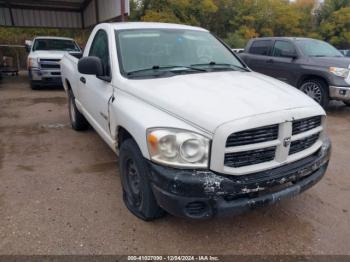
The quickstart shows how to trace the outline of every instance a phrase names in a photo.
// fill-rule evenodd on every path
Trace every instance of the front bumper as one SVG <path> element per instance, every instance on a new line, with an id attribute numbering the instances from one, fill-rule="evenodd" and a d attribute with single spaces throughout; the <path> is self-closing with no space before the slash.
<path id="1" fill-rule="evenodd" d="M 28 71 L 31 82 L 37 85 L 61 85 L 62 83 L 60 70 L 43 70 L 39 68 L 30 68 Z"/>
<path id="2" fill-rule="evenodd" d="M 350 101 L 350 87 L 333 86 L 329 86 L 329 94 L 331 99 L 345 101 Z"/>
<path id="3" fill-rule="evenodd" d="M 331 144 L 328 139 L 319 150 L 314 154 L 304 159 L 270 170 L 253 174 L 241 176 L 232 176 L 215 173 L 209 170 L 205 171 L 191 170 L 181 170 L 157 165 L 150 162 L 151 172 L 151 183 L 156 200 L 161 207 L 172 215 L 199 219 L 208 218 L 215 216 L 221 216 L 236 215 L 255 208 L 275 203 L 283 199 L 292 197 L 297 195 L 314 185 L 323 177 L 327 168 L 330 156 L 331 148 Z"/>

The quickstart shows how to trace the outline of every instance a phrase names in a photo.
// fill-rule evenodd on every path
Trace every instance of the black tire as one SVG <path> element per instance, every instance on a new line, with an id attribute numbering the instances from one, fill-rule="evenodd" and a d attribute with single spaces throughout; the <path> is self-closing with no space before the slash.
<path id="1" fill-rule="evenodd" d="M 300 86 L 299 89 L 306 94 L 312 98 L 324 108 L 326 109 L 328 107 L 329 101 L 329 96 L 328 87 L 326 83 L 322 80 L 318 79 L 307 79 L 309 80 L 305 80 Z"/>
<path id="2" fill-rule="evenodd" d="M 343 102 L 345 105 L 350 107 L 350 101 L 343 101 Z"/>
<path id="3" fill-rule="evenodd" d="M 70 89 L 68 92 L 68 108 L 71 125 L 73 129 L 77 131 L 81 131 L 86 130 L 89 126 L 88 122 L 87 121 L 84 116 L 80 113 L 76 106 L 75 102 L 75 98 L 73 93 Z"/>
<path id="4" fill-rule="evenodd" d="M 40 88 L 40 86 L 31 81 L 30 84 L 31 89 L 34 90 L 39 90 Z"/>
<path id="5" fill-rule="evenodd" d="M 123 199 L 126 206 L 134 215 L 143 220 L 150 221 L 163 216 L 165 212 L 159 207 L 156 201 L 149 181 L 150 171 L 146 161 L 143 157 L 141 152 L 134 140 L 128 139 L 122 143 L 119 156 L 120 174 L 123 191 Z"/>

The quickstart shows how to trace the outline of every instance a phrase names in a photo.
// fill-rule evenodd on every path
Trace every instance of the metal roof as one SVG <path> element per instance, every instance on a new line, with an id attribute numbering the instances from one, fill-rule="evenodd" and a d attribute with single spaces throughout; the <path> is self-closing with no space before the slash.
<path id="1" fill-rule="evenodd" d="M 182 24 L 167 23 L 149 22 L 127 22 L 123 23 L 111 23 L 111 25 L 115 30 L 136 29 L 172 29 L 189 30 L 202 31 L 206 32 L 209 31 L 205 29 L 200 27 L 184 25 Z"/>
<path id="2" fill-rule="evenodd" d="M 124 21 L 129 13 L 129 0 L 45 0 L 0 0 L 0 26 L 32 27 L 67 28 L 83 28 L 90 27 L 101 22 L 120 21 Z"/>

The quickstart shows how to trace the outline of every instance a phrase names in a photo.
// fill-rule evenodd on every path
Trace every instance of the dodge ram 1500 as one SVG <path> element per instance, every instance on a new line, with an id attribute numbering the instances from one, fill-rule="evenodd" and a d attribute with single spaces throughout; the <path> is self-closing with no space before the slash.
<path id="1" fill-rule="evenodd" d="M 120 178 L 123 190 L 123 198 L 127 208 L 136 216 L 145 220 L 151 220 L 161 216 L 166 211 L 173 215 L 200 219 L 209 217 L 236 214 L 294 196 L 311 187 L 323 177 L 329 161 L 331 145 L 325 131 L 326 112 L 312 99 L 300 91 L 278 80 L 252 71 L 222 42 L 205 29 L 181 25 L 156 23 L 105 23 L 96 26 L 92 32 L 81 60 L 67 53 L 61 61 L 63 85 L 68 95 L 69 114 L 73 130 L 85 130 L 90 124 L 119 157 Z"/>

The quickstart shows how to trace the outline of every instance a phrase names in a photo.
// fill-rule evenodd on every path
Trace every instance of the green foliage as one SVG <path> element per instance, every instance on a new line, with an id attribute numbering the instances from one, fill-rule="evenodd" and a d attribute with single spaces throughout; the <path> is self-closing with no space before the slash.
<path id="1" fill-rule="evenodd" d="M 320 31 L 323 37 L 332 44 L 341 48 L 348 48 L 350 41 L 350 7 L 344 7 L 332 13 L 332 15 L 328 19 L 323 21 L 320 26 Z"/>
<path id="2" fill-rule="evenodd" d="M 350 0 L 324 0 L 324 4 L 318 5 L 319 0 L 297 0 L 293 1 L 283 0 L 131 0 L 131 20 L 171 22 L 202 26 L 208 29 L 226 41 L 230 45 L 237 48 L 242 47 L 251 37 L 274 36 L 303 36 L 326 40 L 339 47 L 346 48 L 350 48 L 350 32 L 349 28 L 350 14 Z"/>
<path id="3" fill-rule="evenodd" d="M 225 43 L 227 43 L 230 47 L 235 48 L 244 48 L 247 42 L 247 40 L 242 36 L 240 32 L 236 31 L 236 32 L 227 34 L 227 38 L 224 39 Z"/>
<path id="4" fill-rule="evenodd" d="M 13 44 L 24 45 L 25 40 L 31 40 L 37 36 L 55 36 L 70 37 L 75 39 L 79 44 L 84 45 L 86 42 L 89 35 L 89 30 L 68 29 L 56 29 L 34 28 L 20 28 L 0 27 L 0 44 Z"/>

